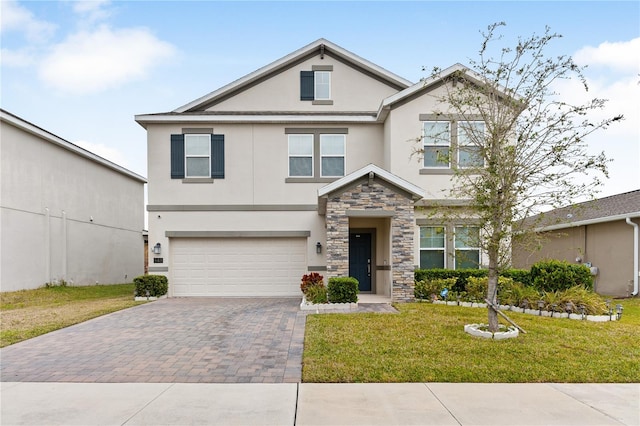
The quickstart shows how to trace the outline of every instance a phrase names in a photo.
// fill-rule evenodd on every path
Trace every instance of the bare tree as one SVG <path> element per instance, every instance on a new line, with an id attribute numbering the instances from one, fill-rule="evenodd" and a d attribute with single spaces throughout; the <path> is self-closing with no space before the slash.
<path id="1" fill-rule="evenodd" d="M 433 111 L 445 119 L 456 117 L 459 135 L 464 134 L 464 145 L 458 140 L 458 148 L 469 160 L 465 165 L 453 163 L 454 171 L 452 197 L 468 201 L 470 210 L 478 220 L 483 235 L 479 244 L 488 256 L 488 300 L 496 304 L 498 276 L 501 270 L 509 265 L 512 237 L 523 232 L 522 219 L 547 208 L 570 204 L 575 199 L 591 195 L 601 182 L 599 176 L 607 177 L 607 159 L 604 153 L 589 155 L 584 137 L 623 118 L 616 116 L 599 121 L 592 120 L 589 113 L 605 108 L 606 100 L 595 98 L 585 104 L 573 105 L 564 101 L 553 85 L 562 79 L 579 79 L 586 92 L 588 88 L 582 69 L 568 56 L 550 57 L 544 53 L 550 43 L 561 36 L 546 28 L 543 35 L 534 35 L 526 39 L 519 38 L 516 47 L 498 49 L 495 56 L 491 54 L 493 47 L 501 38 L 497 32 L 505 23 L 491 24 L 484 33 L 478 60 L 470 61 L 470 67 L 445 75 L 438 68 L 433 71 L 432 78 L 444 78 L 445 93 L 438 99 L 445 111 Z M 490 330 L 498 331 L 498 315 L 493 309 L 489 309 L 488 322 Z"/>

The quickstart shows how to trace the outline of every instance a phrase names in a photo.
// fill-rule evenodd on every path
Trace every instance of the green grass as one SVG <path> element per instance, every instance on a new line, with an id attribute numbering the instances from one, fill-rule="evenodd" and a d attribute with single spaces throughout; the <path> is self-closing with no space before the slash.
<path id="1" fill-rule="evenodd" d="M 307 319 L 303 365 L 303 382 L 310 382 L 530 382 L 617 382 L 621 383 L 640 382 L 640 299 L 621 301 L 625 309 L 622 320 L 618 322 L 597 323 L 584 321 L 541 317 L 511 312 L 506 314 L 528 332 L 515 339 L 495 341 L 472 337 L 462 330 L 466 323 L 486 323 L 486 309 L 457 307 L 419 303 L 396 305 L 401 314 L 334 314 L 310 315 Z"/>
<path id="2" fill-rule="evenodd" d="M 0 293 L 0 348 L 112 312 L 130 307 L 145 302 L 135 302 L 133 298 L 134 284 L 117 284 L 80 287 L 56 287 Z"/>

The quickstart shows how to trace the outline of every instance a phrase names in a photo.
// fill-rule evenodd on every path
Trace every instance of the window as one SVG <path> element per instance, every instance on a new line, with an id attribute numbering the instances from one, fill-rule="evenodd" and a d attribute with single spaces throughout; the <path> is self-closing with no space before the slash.
<path id="1" fill-rule="evenodd" d="M 345 168 L 345 135 L 339 134 L 320 134 L 321 177 L 340 177 L 344 176 Z"/>
<path id="2" fill-rule="evenodd" d="M 450 123 L 443 121 L 425 121 L 423 127 L 424 167 L 433 168 L 448 168 L 450 165 L 450 139 L 451 141 Z"/>
<path id="3" fill-rule="evenodd" d="M 220 134 L 188 133 L 191 129 L 183 129 L 186 134 L 172 134 L 170 140 L 171 145 L 170 150 L 171 179 L 191 179 L 191 181 L 204 179 L 223 179 L 225 176 L 225 166 L 224 135 Z M 205 131 L 212 131 L 212 129 L 201 129 Z"/>
<path id="4" fill-rule="evenodd" d="M 314 83 L 315 81 L 314 90 L 314 100 L 327 100 L 331 99 L 330 82 L 331 84 L 331 73 L 328 71 L 314 71 Z"/>
<path id="5" fill-rule="evenodd" d="M 313 164 L 314 138 L 314 134 L 301 134 L 303 135 L 289 134 L 289 145 L 288 150 L 289 154 L 289 177 L 312 177 L 314 173 Z"/>
<path id="6" fill-rule="evenodd" d="M 185 177 L 189 178 L 194 177 L 211 177 L 210 170 L 211 160 L 210 152 L 211 144 L 209 135 L 187 134 L 184 139 L 185 147 Z"/>
<path id="7" fill-rule="evenodd" d="M 313 101 L 312 104 L 325 105 L 331 105 L 334 103 L 331 99 L 331 76 L 333 69 L 333 65 L 313 65 L 311 71 L 300 71 L 300 100 L 305 101 Z"/>
<path id="8" fill-rule="evenodd" d="M 480 252 L 479 245 L 479 227 L 455 227 L 454 235 L 455 259 L 455 269 L 461 269 L 472 268 L 477 269 L 480 265 L 480 260 L 479 256 Z"/>
<path id="9" fill-rule="evenodd" d="M 420 227 L 420 269 L 445 268 L 445 228 L 441 226 L 436 227 Z"/>
<path id="10" fill-rule="evenodd" d="M 458 145 L 458 167 L 482 167 L 484 163 L 481 153 L 480 147 L 475 144 L 474 139 L 476 141 L 484 135 L 485 127 L 485 123 L 481 121 L 470 121 L 466 122 L 459 122 L 457 127 Z"/>

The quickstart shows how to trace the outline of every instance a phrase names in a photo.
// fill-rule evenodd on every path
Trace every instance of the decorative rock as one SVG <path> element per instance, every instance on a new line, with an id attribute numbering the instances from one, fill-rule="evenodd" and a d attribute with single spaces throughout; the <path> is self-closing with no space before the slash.
<path id="1" fill-rule="evenodd" d="M 497 340 L 501 340 L 518 337 L 520 331 L 515 327 L 508 327 L 507 331 L 501 332 L 492 333 L 489 331 L 480 330 L 481 324 L 468 324 L 464 326 L 464 331 L 469 334 L 473 336 L 491 339 Z"/>

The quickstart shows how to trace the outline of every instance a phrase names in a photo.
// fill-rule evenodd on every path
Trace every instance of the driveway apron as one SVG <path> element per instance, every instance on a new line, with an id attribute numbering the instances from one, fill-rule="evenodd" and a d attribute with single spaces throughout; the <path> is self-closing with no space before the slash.
<path id="1" fill-rule="evenodd" d="M 4 382 L 142 382 L 201 383 L 277 383 L 300 382 L 305 320 L 305 315 L 299 311 L 299 299 L 169 298 L 117 312 L 0 349 L 0 379 Z"/>

